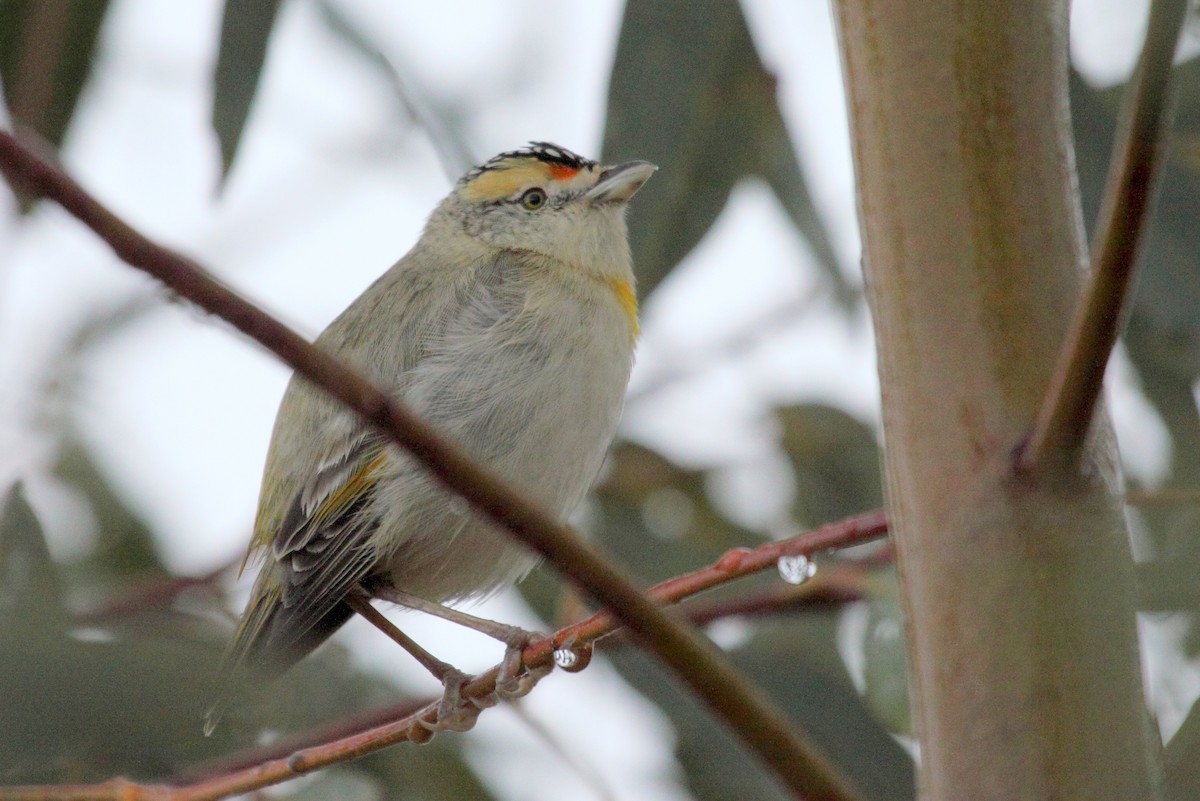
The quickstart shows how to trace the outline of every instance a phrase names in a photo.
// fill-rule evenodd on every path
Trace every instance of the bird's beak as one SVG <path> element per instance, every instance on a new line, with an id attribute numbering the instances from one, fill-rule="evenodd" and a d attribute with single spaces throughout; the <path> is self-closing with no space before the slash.
<path id="1" fill-rule="evenodd" d="M 624 203 L 632 197 L 659 167 L 648 162 L 639 160 L 627 162 L 603 169 L 597 184 L 585 194 L 585 197 L 595 205 Z"/>

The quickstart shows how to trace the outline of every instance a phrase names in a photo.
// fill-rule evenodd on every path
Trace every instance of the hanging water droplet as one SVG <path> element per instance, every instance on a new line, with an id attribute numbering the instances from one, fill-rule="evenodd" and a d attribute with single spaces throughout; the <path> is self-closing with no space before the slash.
<path id="1" fill-rule="evenodd" d="M 590 664 L 594 646 L 590 643 L 558 647 L 554 650 L 553 657 L 556 665 L 563 670 L 570 672 L 580 672 Z"/>
<path id="2" fill-rule="evenodd" d="M 816 573 L 817 567 L 806 555 L 786 555 L 779 558 L 777 564 L 778 570 L 783 580 L 790 584 L 797 585 L 803 584 Z"/>

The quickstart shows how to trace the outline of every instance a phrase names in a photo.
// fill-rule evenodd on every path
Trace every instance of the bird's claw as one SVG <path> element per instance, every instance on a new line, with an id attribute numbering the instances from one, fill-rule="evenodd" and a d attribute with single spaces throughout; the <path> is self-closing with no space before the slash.
<path id="1" fill-rule="evenodd" d="M 553 669 L 552 661 L 542 668 L 530 669 L 523 663 L 523 651 L 532 644 L 546 638 L 542 635 L 534 632 L 521 631 L 520 636 L 516 636 L 507 642 L 507 646 L 496 684 L 497 695 L 507 700 L 519 698 L 528 694 L 536 683 Z"/>
<path id="2" fill-rule="evenodd" d="M 438 704 L 436 721 L 426 725 L 434 731 L 453 731 L 462 732 L 470 730 L 475 724 L 481 707 L 475 698 L 462 696 L 462 687 L 470 679 L 468 675 L 456 669 L 452 669 L 443 677 L 443 694 Z"/>

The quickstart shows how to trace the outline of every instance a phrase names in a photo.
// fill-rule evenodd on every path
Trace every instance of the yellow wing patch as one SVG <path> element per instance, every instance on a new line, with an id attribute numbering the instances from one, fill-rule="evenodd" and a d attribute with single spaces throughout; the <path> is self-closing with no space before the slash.
<path id="1" fill-rule="evenodd" d="M 319 526 L 328 520 L 337 517 L 372 489 L 379 479 L 378 471 L 386 462 L 386 454 L 381 453 L 363 465 L 348 478 L 345 483 L 332 492 L 329 496 L 311 515 L 312 524 Z"/>

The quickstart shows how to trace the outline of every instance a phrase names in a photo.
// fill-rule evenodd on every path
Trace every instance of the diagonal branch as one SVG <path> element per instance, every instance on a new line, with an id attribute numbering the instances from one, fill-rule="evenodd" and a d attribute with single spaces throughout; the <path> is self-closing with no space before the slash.
<path id="1" fill-rule="evenodd" d="M 1105 370 L 1121 324 L 1122 309 L 1129 290 L 1158 175 L 1169 106 L 1171 67 L 1189 0 L 1154 0 L 1151 6 L 1148 28 L 1139 64 L 1127 93 L 1093 243 L 1092 270 L 1086 292 L 1067 336 L 1052 381 L 1030 436 L 1018 454 L 1017 469 L 1029 473 L 1052 461 L 1077 465 L 1102 389 Z"/>
<path id="2" fill-rule="evenodd" d="M 401 741 L 424 742 L 431 736 L 429 726 L 436 723 L 438 701 L 416 710 L 400 712 L 399 718 L 380 723 L 375 718 L 362 730 L 345 733 L 321 744 L 298 747 L 291 751 L 267 753 L 260 763 L 246 765 L 243 759 L 227 772 L 185 785 L 143 784 L 117 779 L 94 785 L 52 785 L 0 788 L 0 801 L 212 801 L 274 785 L 306 773 L 374 752 Z M 712 565 L 660 583 L 647 591 L 647 596 L 661 603 L 675 603 L 708 589 L 774 567 L 781 557 L 813 554 L 863 543 L 887 535 L 888 526 L 884 513 L 879 509 L 787 539 L 750 549 L 734 549 L 725 554 Z M 604 610 L 525 649 L 522 660 L 532 669 L 548 666 L 559 643 L 571 643 L 574 648 L 590 647 L 596 640 L 616 630 L 618 623 Z M 465 684 L 460 690 L 465 698 L 485 698 L 494 691 L 500 668 L 496 666 Z"/>
<path id="3" fill-rule="evenodd" d="M 89 227 L 125 261 L 164 283 L 168 288 L 242 331 L 420 459 L 442 484 L 461 495 L 479 511 L 547 559 L 633 631 L 642 645 L 664 662 L 723 721 L 796 796 L 815 799 L 853 799 L 859 794 L 806 735 L 798 730 L 758 688 L 750 684 L 706 638 L 644 596 L 630 578 L 604 558 L 596 548 L 554 520 L 419 420 L 408 410 L 355 373 L 220 283 L 193 261 L 147 239 L 98 202 L 50 160 L 40 157 L 8 131 L 0 131 L 0 171 L 19 177 L 20 187 L 50 198 Z M 390 742 L 406 738 L 403 729 Z"/>

